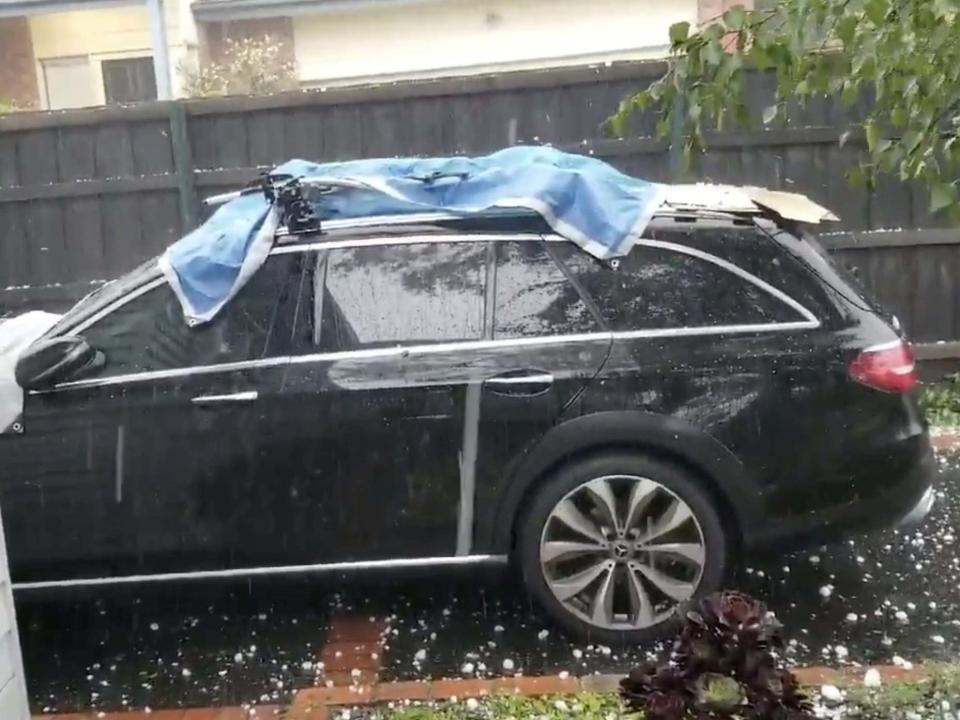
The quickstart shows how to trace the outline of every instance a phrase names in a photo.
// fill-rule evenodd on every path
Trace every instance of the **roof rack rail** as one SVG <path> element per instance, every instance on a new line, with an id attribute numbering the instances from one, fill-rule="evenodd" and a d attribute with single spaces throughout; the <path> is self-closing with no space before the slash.
<path id="1" fill-rule="evenodd" d="M 345 188 L 354 189 L 369 189 L 366 184 L 352 180 L 337 178 L 302 178 L 284 174 L 263 173 L 255 180 L 242 189 L 212 196 L 203 201 L 206 206 L 214 206 L 223 204 L 245 195 L 262 193 L 269 204 L 276 205 L 281 210 L 280 225 L 285 227 L 288 234 L 319 231 L 321 227 L 321 219 L 313 206 L 322 196 Z"/>

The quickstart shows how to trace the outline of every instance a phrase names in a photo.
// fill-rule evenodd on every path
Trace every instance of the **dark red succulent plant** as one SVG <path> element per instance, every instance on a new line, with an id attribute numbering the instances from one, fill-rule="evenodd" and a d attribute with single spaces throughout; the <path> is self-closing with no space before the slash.
<path id="1" fill-rule="evenodd" d="M 668 661 L 662 664 L 646 663 L 634 669 L 621 682 L 621 695 L 631 710 L 642 711 L 649 720 L 696 720 L 738 717 L 750 720 L 808 720 L 812 717 L 810 704 L 800 690 L 795 678 L 781 663 L 774 651 L 783 647 L 782 626 L 763 604 L 747 595 L 736 591 L 724 591 L 711 595 L 687 612 Z"/>

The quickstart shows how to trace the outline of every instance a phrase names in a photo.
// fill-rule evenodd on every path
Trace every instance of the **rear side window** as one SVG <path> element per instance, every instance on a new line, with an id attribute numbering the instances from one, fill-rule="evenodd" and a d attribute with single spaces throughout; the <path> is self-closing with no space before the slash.
<path id="1" fill-rule="evenodd" d="M 610 263 L 601 263 L 573 246 L 561 246 L 564 261 L 589 293 L 614 331 L 685 328 L 782 323 L 808 319 L 796 310 L 751 281 L 708 259 L 666 248 L 637 244 L 627 256 Z"/>
<path id="2" fill-rule="evenodd" d="M 771 223 L 760 218 L 759 222 L 777 234 L 779 242 L 760 229 L 703 220 L 693 224 L 683 224 L 667 220 L 651 223 L 650 236 L 655 239 L 700 249 L 729 261 L 782 291 L 822 319 L 831 316 L 835 311 L 834 305 L 822 285 L 804 264 L 803 260 L 788 249 L 788 242 L 796 246 L 803 242 L 789 237 Z M 803 250 L 801 257 L 816 257 L 816 252 L 795 246 L 795 250 Z"/>
<path id="3" fill-rule="evenodd" d="M 284 352 L 278 344 L 289 338 L 293 317 L 282 301 L 295 289 L 299 261 L 295 255 L 272 256 L 238 294 L 211 322 L 191 328 L 185 321 L 181 305 L 168 284 L 164 282 L 125 303 L 81 332 L 91 346 L 105 353 L 106 364 L 99 377 L 220 364 L 257 359 Z"/>
<path id="4" fill-rule="evenodd" d="M 549 254 L 545 242 L 519 241 L 502 241 L 497 243 L 494 338 L 515 338 L 573 334 L 594 332 L 602 330 L 573 284 Z"/>
<path id="5" fill-rule="evenodd" d="M 313 344 L 325 352 L 332 352 L 401 345 L 476 340 L 483 337 L 487 243 L 481 242 L 367 246 L 323 251 L 317 254 L 313 291 L 314 311 Z"/>

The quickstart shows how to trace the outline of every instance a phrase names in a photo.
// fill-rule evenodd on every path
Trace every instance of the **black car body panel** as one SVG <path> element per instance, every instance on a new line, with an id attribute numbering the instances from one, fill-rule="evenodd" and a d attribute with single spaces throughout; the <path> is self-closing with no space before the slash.
<path id="1" fill-rule="evenodd" d="M 622 261 L 601 263 L 523 219 L 375 227 L 289 239 L 277 247 L 258 279 L 207 328 L 188 329 L 154 266 L 148 265 L 82 302 L 47 335 L 82 334 L 108 358 L 105 372 L 25 396 L 24 436 L 0 438 L 0 493 L 14 578 L 19 584 L 168 573 L 209 573 L 398 560 L 500 556 L 511 551 L 518 515 L 540 479 L 570 459 L 612 448 L 638 448 L 683 464 L 708 486 L 738 542 L 751 549 L 889 525 L 912 509 L 928 489 L 934 472 L 926 428 L 913 396 L 879 391 L 852 380 L 848 366 L 858 352 L 901 340 L 885 319 L 809 244 L 773 221 L 708 213 L 677 213 L 654 220 L 647 239 Z"/>

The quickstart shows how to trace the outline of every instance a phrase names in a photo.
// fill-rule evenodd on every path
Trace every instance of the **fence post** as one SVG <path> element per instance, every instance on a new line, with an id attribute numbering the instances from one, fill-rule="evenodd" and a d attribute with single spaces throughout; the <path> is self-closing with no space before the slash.
<path id="1" fill-rule="evenodd" d="M 683 169 L 683 124 L 685 109 L 685 96 L 681 93 L 677 93 L 674 99 L 671 119 L 669 141 L 669 165 L 670 181 L 675 182 L 680 180 Z"/>
<path id="2" fill-rule="evenodd" d="M 187 232 L 195 228 L 198 223 L 198 211 L 194 170 L 185 109 L 182 103 L 175 101 L 170 103 L 169 108 L 170 136 L 179 196 L 178 201 L 183 231 Z"/>

